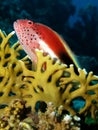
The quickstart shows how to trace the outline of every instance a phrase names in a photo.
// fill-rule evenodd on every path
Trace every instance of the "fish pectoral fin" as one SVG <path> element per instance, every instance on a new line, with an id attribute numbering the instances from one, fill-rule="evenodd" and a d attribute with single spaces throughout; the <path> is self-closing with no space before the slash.
<path id="1" fill-rule="evenodd" d="M 32 69 L 35 70 L 37 69 L 37 64 L 38 60 L 37 56 L 36 51 L 35 49 L 31 49 L 29 52 L 29 56 L 32 62 Z"/>

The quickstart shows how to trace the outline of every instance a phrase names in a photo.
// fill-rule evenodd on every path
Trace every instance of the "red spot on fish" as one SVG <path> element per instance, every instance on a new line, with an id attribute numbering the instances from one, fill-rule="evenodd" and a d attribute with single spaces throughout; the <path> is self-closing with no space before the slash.
<path id="1" fill-rule="evenodd" d="M 14 22 L 14 28 L 16 32 L 18 38 L 23 47 L 32 60 L 36 63 L 37 63 L 37 59 L 35 49 L 43 50 L 46 53 L 50 54 L 50 56 L 54 57 L 58 57 L 60 60 L 68 65 L 73 64 L 75 64 L 76 67 L 78 67 L 78 63 L 76 61 L 72 52 L 66 43 L 57 33 L 47 26 L 39 23 L 34 23 L 33 21 L 27 20 L 16 20 L 18 21 Z"/>

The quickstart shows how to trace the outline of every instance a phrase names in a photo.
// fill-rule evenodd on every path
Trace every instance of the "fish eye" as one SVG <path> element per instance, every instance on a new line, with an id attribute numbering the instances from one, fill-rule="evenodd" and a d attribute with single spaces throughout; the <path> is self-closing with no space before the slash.
<path id="1" fill-rule="evenodd" d="M 32 24 L 32 22 L 30 21 L 28 21 L 28 24 Z"/>

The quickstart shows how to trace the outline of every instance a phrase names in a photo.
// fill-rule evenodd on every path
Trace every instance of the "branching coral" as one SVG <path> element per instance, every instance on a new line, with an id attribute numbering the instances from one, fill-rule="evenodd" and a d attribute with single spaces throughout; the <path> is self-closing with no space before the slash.
<path id="1" fill-rule="evenodd" d="M 9 39 L 13 36 L 14 32 L 11 32 L 8 36 L 0 30 L 0 113 L 2 113 L 3 108 L 7 106 L 11 101 L 18 98 L 22 98 L 21 95 L 21 90 L 20 90 L 23 85 L 24 85 L 23 78 L 24 74 L 23 76 L 23 70 L 21 65 L 20 62 L 23 62 L 17 59 L 17 58 L 19 55 L 19 51 L 21 48 L 18 43 L 17 43 L 11 47 L 10 48 Z M 24 67 L 26 63 L 27 65 L 27 62 L 25 62 Z M 24 60 L 26 59 L 21 59 Z"/>
<path id="2" fill-rule="evenodd" d="M 58 106 L 61 104 L 63 104 L 64 105 L 66 110 L 70 111 L 71 114 L 75 114 L 77 112 L 72 108 L 71 104 L 74 99 L 79 97 L 79 98 L 81 97 L 84 102 L 85 100 L 85 106 L 78 111 L 80 114 L 86 111 L 90 108 L 92 117 L 95 117 L 95 113 L 98 108 L 97 104 L 98 102 L 98 97 L 97 99 L 98 93 L 98 83 L 92 83 L 98 81 L 98 77 L 94 75 L 93 76 L 93 72 L 91 72 L 87 74 L 85 70 L 84 69 L 80 69 L 78 70 L 78 74 L 76 74 L 74 70 L 74 66 L 71 65 L 69 68 L 63 65 L 64 64 L 59 64 L 56 62 L 54 63 L 52 59 L 49 56 L 43 57 L 43 54 L 38 53 L 38 57 L 42 58 L 39 60 L 37 66 L 38 66 L 37 71 L 33 72 L 33 73 L 26 70 L 25 76 L 24 80 L 28 82 L 28 84 L 23 90 L 23 97 L 27 102 L 28 106 L 32 104 L 32 108 L 37 101 L 41 100 L 46 102 L 53 101 L 56 106 Z M 45 66 L 44 71 L 42 71 L 44 66 Z"/>
<path id="3" fill-rule="evenodd" d="M 0 36 L 1 40 L 0 47 L 0 106 L 1 108 L 6 105 L 8 105 L 8 103 L 12 100 L 16 98 L 20 98 L 21 96 L 21 91 L 20 93 L 19 88 L 23 83 L 21 78 L 22 68 L 20 64 L 20 61 L 15 58 L 19 55 L 17 51 L 16 51 L 12 48 L 10 48 L 9 41 L 10 38 L 12 37 L 13 33 L 14 32 L 10 33 L 7 37 L 1 30 L 0 32 Z"/>
<path id="4" fill-rule="evenodd" d="M 33 71 L 33 66 L 28 57 L 29 56 L 25 56 L 22 58 L 18 59 L 20 52 L 18 51 L 22 50 L 22 49 L 18 42 L 16 43 L 11 47 L 10 47 L 9 43 L 9 39 L 11 38 L 14 33 L 13 32 L 8 35 L 9 36 L 5 35 L 1 30 L 0 32 L 1 41 L 0 46 L 0 106 L 3 107 L 7 105 L 13 100 L 19 98 L 17 99 L 22 99 L 26 101 L 26 106 L 31 106 L 32 110 L 34 110 L 36 105 L 37 101 L 43 101 L 47 103 L 49 102 L 53 102 L 56 107 L 63 105 L 65 109 L 71 113 L 72 114 L 76 114 L 77 112 L 81 114 L 83 113 L 87 113 L 89 108 L 89 110 L 91 114 L 91 116 L 95 118 L 96 116 L 96 111 L 98 111 L 98 77 L 91 72 L 88 73 L 88 75 L 84 69 L 79 69 L 77 73 L 74 69 L 74 66 L 70 65 L 71 66 L 67 67 L 68 66 L 59 62 L 61 61 L 52 59 L 49 55 L 43 55 L 43 53 L 39 51 L 36 51 L 37 56 L 38 58 L 37 69 Z M 74 109 L 73 101 L 79 99 L 77 98 L 82 98 L 82 99 L 85 103 L 83 107 L 81 107 L 78 111 Z M 1 113 L 2 109 L 0 109 Z"/>
<path id="5" fill-rule="evenodd" d="M 78 70 L 79 74 L 75 74 L 74 71 L 73 65 L 72 67 L 71 65 L 69 69 L 68 67 L 65 71 L 65 76 L 60 79 L 61 83 L 61 85 L 65 86 L 66 88 L 65 92 L 62 94 L 62 98 L 65 102 L 64 103 L 66 107 L 67 108 L 71 103 L 73 99 L 74 101 L 74 99 L 79 97 L 80 99 L 80 97 L 85 100 L 85 105 L 84 107 L 80 109 L 79 113 L 81 113 L 87 111 L 90 107 L 90 110 L 93 118 L 95 116 L 95 112 L 97 112 L 94 110 L 98 110 L 98 77 L 94 75 L 93 76 L 93 72 L 89 72 L 88 75 L 85 70 L 80 69 Z M 67 72 L 67 77 L 66 75 Z"/>
<path id="6" fill-rule="evenodd" d="M 51 59 L 50 56 L 42 56 L 44 55 L 40 52 L 37 52 L 38 59 L 39 57 L 40 59 L 38 61 L 37 66 L 37 70 L 34 72 L 27 70 L 23 68 L 25 77 L 24 80 L 26 82 L 28 82 L 27 86 L 25 86 L 25 87 L 22 91 L 23 97 L 27 102 L 28 105 L 31 105 L 31 103 L 33 108 L 34 106 L 34 105 L 37 101 L 41 100 L 46 102 L 53 101 L 56 106 L 62 104 L 61 96 L 60 91 L 60 87 L 58 83 L 60 81 L 58 81 L 61 76 L 62 76 L 63 72 L 66 67 L 65 65 L 59 63 L 58 61 L 56 62 Z"/>

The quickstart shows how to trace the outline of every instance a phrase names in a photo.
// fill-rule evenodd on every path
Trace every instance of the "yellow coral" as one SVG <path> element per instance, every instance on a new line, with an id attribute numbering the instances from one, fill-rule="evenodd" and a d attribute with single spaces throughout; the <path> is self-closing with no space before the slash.
<path id="1" fill-rule="evenodd" d="M 4 108 L 6 106 L 13 100 L 17 98 L 22 98 L 21 95 L 21 90 L 20 90 L 24 83 L 23 82 L 23 78 L 22 80 L 23 74 L 23 70 L 21 64 L 19 63 L 23 61 L 18 60 L 17 57 L 19 56 L 19 52 L 17 52 L 21 49 L 20 46 L 17 45 L 20 43 L 14 43 L 16 44 L 11 47 L 10 48 L 9 40 L 14 34 L 14 32 L 12 32 L 8 35 L 7 35 L 0 30 L 0 108 Z M 0 109 L 0 113 L 2 113 L 2 109 Z"/>
<path id="2" fill-rule="evenodd" d="M 94 116 L 96 108 L 98 111 L 98 76 L 93 75 L 93 72 L 89 72 L 88 75 L 84 69 L 80 69 L 78 70 L 79 74 L 76 74 L 74 71 L 74 67 L 72 66 L 71 65 L 69 69 L 68 67 L 65 71 L 65 77 L 63 77 L 60 79 L 61 83 L 61 87 L 66 86 L 66 90 L 65 91 L 62 95 L 62 99 L 66 102 L 64 102 L 65 106 L 68 110 L 73 109 L 70 106 L 71 103 L 73 99 L 80 97 L 82 97 L 85 101 L 85 106 L 82 108 L 81 108 L 79 112 L 80 114 L 88 110 L 89 107 L 93 118 Z M 66 73 L 69 73 L 69 76 L 66 76 Z M 96 82 L 97 80 L 97 83 L 93 83 L 91 82 Z M 70 91 L 73 89 L 74 87 L 74 91 Z M 93 101 L 96 102 L 94 105 Z M 71 111 L 72 113 L 72 110 Z"/>
<path id="3" fill-rule="evenodd" d="M 45 56 L 44 56 L 42 52 L 37 51 L 36 53 L 38 58 L 37 68 L 35 72 L 32 68 L 32 64 L 29 61 L 28 56 L 26 56 L 19 60 L 17 57 L 20 55 L 19 50 L 23 50 L 22 49 L 18 42 L 16 43 L 11 47 L 10 47 L 9 43 L 9 39 L 13 36 L 13 32 L 8 35 L 9 36 L 5 35 L 1 30 L 0 33 L 1 40 L 0 47 L 0 105 L 3 106 L 4 104 L 7 105 L 13 100 L 17 98 L 21 98 L 27 102 L 26 105 L 32 107 L 32 110 L 34 110 L 35 105 L 37 101 L 43 101 L 48 102 L 52 101 L 56 107 L 62 104 L 70 113 L 75 114 L 76 112 L 72 106 L 71 105 L 72 101 L 76 98 L 78 97 L 82 97 L 85 101 L 86 103 L 84 107 L 79 110 L 80 114 L 86 111 L 90 108 L 93 118 L 95 115 L 95 110 L 98 109 L 98 82 L 96 84 L 95 81 L 98 81 L 98 76 L 94 76 L 92 72 L 86 73 L 87 72 L 82 69 L 78 69 L 78 75 L 74 70 L 74 66 L 72 66 L 72 65 L 68 67 L 57 60 L 57 61 L 53 60 L 49 55 Z M 94 92 L 91 95 L 90 92 Z M 92 102 L 96 102 L 95 104 Z"/>
<path id="4" fill-rule="evenodd" d="M 44 55 L 40 52 L 37 52 L 38 60 L 37 66 L 37 70 L 35 72 L 33 71 L 34 72 L 24 69 L 26 68 L 23 68 L 25 77 L 24 80 L 26 82 L 28 82 L 22 92 L 24 94 L 22 95 L 25 100 L 26 100 L 28 105 L 31 105 L 31 103 L 33 108 L 34 106 L 34 105 L 37 101 L 41 100 L 46 102 L 53 101 L 56 106 L 60 105 L 61 104 L 62 104 L 60 89 L 60 87 L 58 83 L 59 82 L 59 78 L 62 76 L 63 72 L 66 67 L 66 65 L 61 64 L 57 61 L 58 62 L 53 61 L 53 59 L 51 59 L 49 55 L 47 56 L 42 56 Z"/>
<path id="5" fill-rule="evenodd" d="M 76 112 L 71 106 L 72 100 L 76 99 L 74 98 L 82 97 L 85 101 L 86 105 L 82 108 L 81 108 L 79 112 L 80 114 L 84 112 L 89 108 L 90 108 L 92 116 L 93 118 L 95 115 L 95 110 L 98 109 L 98 106 L 95 105 L 91 102 L 95 101 L 98 102 L 98 83 L 90 85 L 92 84 L 90 83 L 96 81 L 98 82 L 98 77 L 94 75 L 93 76 L 93 72 L 89 72 L 88 75 L 84 69 L 79 69 L 78 71 L 78 75 L 74 70 L 74 66 L 72 65 L 69 66 L 71 67 L 66 67 L 66 66 L 57 62 L 54 63 L 50 56 L 43 57 L 43 54 L 39 52 L 37 54 L 39 59 L 38 60 L 37 69 L 38 70 L 32 73 L 31 71 L 24 69 L 25 70 L 24 74 L 25 76 L 24 80 L 29 83 L 27 85 L 23 90 L 22 92 L 23 94 L 23 100 L 24 98 L 27 102 L 27 105 L 31 105 L 34 110 L 35 103 L 40 100 L 47 102 L 52 101 L 57 106 L 61 105 L 60 104 L 64 105 L 65 109 L 69 111 L 70 111 L 71 114 L 75 114 Z M 43 72 L 42 70 L 43 64 L 45 64 L 46 68 Z M 91 91 L 95 93 L 96 94 L 89 94 Z"/>

